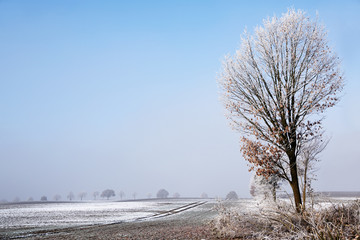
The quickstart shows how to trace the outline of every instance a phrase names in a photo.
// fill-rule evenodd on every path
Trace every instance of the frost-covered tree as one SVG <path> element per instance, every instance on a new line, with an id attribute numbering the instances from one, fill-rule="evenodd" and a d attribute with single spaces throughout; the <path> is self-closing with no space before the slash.
<path id="1" fill-rule="evenodd" d="M 125 197 L 125 193 L 122 191 L 120 191 L 119 194 L 119 196 L 121 200 Z"/>
<path id="2" fill-rule="evenodd" d="M 320 162 L 318 155 L 324 150 L 328 143 L 329 139 L 324 140 L 319 136 L 318 138 L 314 138 L 313 141 L 306 143 L 301 150 L 299 157 L 299 173 L 302 192 L 303 209 L 305 209 L 306 202 L 306 198 L 309 193 L 313 192 L 312 185 L 312 181 L 315 180 L 315 163 Z"/>
<path id="3" fill-rule="evenodd" d="M 53 198 L 55 201 L 59 201 L 61 199 L 61 195 L 59 194 L 55 194 Z"/>
<path id="4" fill-rule="evenodd" d="M 244 157 L 250 164 L 250 169 L 265 177 L 276 175 L 289 183 L 291 187 L 297 212 L 301 211 L 302 200 L 299 186 L 298 165 L 298 158 L 302 148 L 315 137 L 321 135 L 323 113 L 326 109 L 334 106 L 339 100 L 338 94 L 343 89 L 343 80 L 337 55 L 331 51 L 328 45 L 326 32 L 323 26 L 316 21 L 312 21 L 303 11 L 291 9 L 279 18 L 275 17 L 264 20 L 263 25 L 256 28 L 253 35 L 245 33 L 240 46 L 235 55 L 227 57 L 224 63 L 219 82 L 223 90 L 223 97 L 225 106 L 228 111 L 228 116 L 234 129 L 242 133 L 241 150 Z"/>
<path id="5" fill-rule="evenodd" d="M 262 200 L 267 200 L 271 198 L 274 201 L 276 201 L 276 193 L 278 189 L 280 186 L 279 179 L 278 177 L 274 175 L 270 177 L 267 178 L 263 176 L 254 174 L 256 175 L 253 175 L 250 181 L 250 193 L 255 199 Z"/>
<path id="6" fill-rule="evenodd" d="M 238 196 L 236 192 L 234 191 L 230 191 L 226 196 L 226 200 L 238 200 Z"/>
<path id="7" fill-rule="evenodd" d="M 169 194 L 169 192 L 168 191 L 164 189 L 160 189 L 157 193 L 157 198 L 167 198 Z"/>
<path id="8" fill-rule="evenodd" d="M 87 193 L 85 192 L 81 192 L 78 194 L 78 198 L 79 196 L 80 200 L 84 200 L 82 199 L 85 198 L 87 195 Z"/>
<path id="9" fill-rule="evenodd" d="M 134 191 L 132 195 L 134 200 L 136 199 L 137 195 L 136 191 L 135 193 Z"/>
<path id="10" fill-rule="evenodd" d="M 202 193 L 200 197 L 203 198 L 208 198 L 208 196 L 205 192 L 203 193 Z"/>
<path id="11" fill-rule="evenodd" d="M 103 191 L 100 196 L 103 198 L 107 198 L 107 201 L 110 197 L 114 197 L 115 195 L 115 194 L 114 190 L 110 189 L 107 189 Z"/>
<path id="12" fill-rule="evenodd" d="M 75 197 L 75 196 L 73 192 L 72 191 L 68 193 L 70 194 L 67 195 L 67 200 L 68 198 L 71 202 Z"/>
<path id="13" fill-rule="evenodd" d="M 94 199 L 95 201 L 98 195 L 99 197 L 99 192 L 97 191 L 93 192 L 93 194 Z"/>

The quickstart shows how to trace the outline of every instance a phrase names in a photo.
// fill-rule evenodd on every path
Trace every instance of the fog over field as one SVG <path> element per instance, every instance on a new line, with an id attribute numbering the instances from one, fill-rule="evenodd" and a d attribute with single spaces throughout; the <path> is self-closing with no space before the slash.
<path id="1" fill-rule="evenodd" d="M 359 145 L 360 129 L 360 57 L 360 4 L 359 0 L 337 1 L 124 1 L 18 1 L 2 0 L 0 6 L 0 200 L 26 200 L 30 197 L 37 201 L 44 195 L 50 200 L 58 193 L 64 201 L 71 190 L 78 199 L 78 193 L 87 192 L 85 200 L 93 199 L 93 192 L 112 188 L 117 195 L 110 199 L 120 199 L 119 192 L 124 191 L 126 199 L 154 197 L 159 189 L 164 188 L 172 195 L 177 192 L 182 197 L 199 197 L 204 192 L 210 197 L 223 197 L 233 189 L 241 197 L 249 197 L 249 182 L 251 174 L 239 150 L 240 134 L 230 129 L 219 95 L 217 76 L 226 53 L 233 54 L 238 47 L 240 36 L 246 26 L 250 32 L 266 16 L 280 15 L 290 7 L 306 10 L 314 18 L 316 14 L 329 32 L 330 47 L 336 51 L 341 58 L 346 84 L 340 104 L 326 112 L 324 128 L 331 141 L 321 155 L 321 161 L 317 166 L 318 181 L 313 184 L 316 191 L 360 191 L 360 149 Z"/>

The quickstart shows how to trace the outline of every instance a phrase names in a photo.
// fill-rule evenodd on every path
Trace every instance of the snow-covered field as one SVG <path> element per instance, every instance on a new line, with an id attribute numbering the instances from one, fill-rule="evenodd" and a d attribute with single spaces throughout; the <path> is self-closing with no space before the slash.
<path id="1" fill-rule="evenodd" d="M 165 199 L 163 200 L 154 199 L 150 200 L 119 202 L 106 201 L 92 202 L 44 202 L 28 203 L 0 204 L 0 239 L 4 236 L 26 236 L 37 231 L 49 232 L 56 229 L 71 228 L 82 228 L 91 225 L 98 225 L 125 222 L 133 222 L 160 219 L 166 220 L 183 219 L 195 219 L 199 220 L 203 219 L 210 220 L 216 218 L 218 213 L 217 209 L 219 205 L 216 200 L 204 199 Z M 240 199 L 236 201 L 222 201 L 221 204 L 228 209 L 234 210 L 239 213 L 249 215 L 258 213 L 262 209 L 268 205 L 251 199 Z M 316 208 L 325 208 L 331 206 L 335 203 L 346 203 L 354 199 L 352 198 L 328 198 L 323 200 L 318 200 Z M 280 202 L 289 202 L 289 200 L 279 199 Z"/>
<path id="2" fill-rule="evenodd" d="M 168 200 L 134 201 L 124 202 L 112 202 L 108 201 L 98 202 L 68 202 L 58 203 L 54 202 L 48 203 L 44 202 L 34 203 L 0 204 L 0 230 L 8 229 L 32 228 L 65 227 L 69 227 L 85 225 L 104 224 L 128 221 L 134 221 L 138 219 L 147 218 L 163 214 L 174 209 L 180 209 L 200 200 L 188 199 L 178 199 L 174 200 L 170 199 Z"/>

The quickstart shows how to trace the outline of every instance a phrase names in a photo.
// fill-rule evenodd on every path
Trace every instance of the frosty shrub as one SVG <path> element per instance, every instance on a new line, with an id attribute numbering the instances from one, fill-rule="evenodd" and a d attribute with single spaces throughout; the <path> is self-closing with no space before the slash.
<path id="1" fill-rule="evenodd" d="M 236 211 L 232 211 L 224 206 L 222 203 L 218 203 L 220 204 L 216 205 L 215 209 L 218 213 L 218 215 L 215 219 L 210 222 L 210 226 L 214 236 L 218 238 L 233 238 L 241 235 L 241 229 L 239 228 L 241 221 L 241 217 Z"/>
<path id="2" fill-rule="evenodd" d="M 348 203 L 333 203 L 327 202 L 328 207 L 308 208 L 303 214 L 299 214 L 294 211 L 294 206 L 288 202 L 282 201 L 277 204 L 265 209 L 250 214 L 246 214 L 230 207 L 225 207 L 224 203 L 220 203 L 215 209 L 218 213 L 218 216 L 210 222 L 210 227 L 214 236 L 222 239 L 307 239 L 316 239 L 320 240 L 331 239 L 360 239 L 360 200 L 356 200 Z"/>
<path id="3" fill-rule="evenodd" d="M 295 239 L 317 239 L 321 240 L 330 239 L 360 239 L 360 201 L 358 200 L 348 203 L 337 204 L 331 203 L 330 207 L 324 208 L 309 208 L 303 215 L 290 213 L 287 209 L 281 208 L 269 214 L 263 216 L 267 218 L 273 223 L 273 229 L 278 230 L 267 234 L 273 238 L 283 238 L 283 237 Z"/>
<path id="4" fill-rule="evenodd" d="M 236 208 L 229 207 L 229 202 L 219 202 L 213 209 L 218 212 L 218 216 L 211 221 L 210 220 L 209 226 L 211 230 L 214 237 L 221 239 L 228 239 L 251 238 L 256 239 L 259 232 L 263 231 L 263 227 L 267 225 L 261 222 L 258 214 L 246 214 L 240 211 Z"/>
<path id="5" fill-rule="evenodd" d="M 302 230 L 304 232 L 309 232 L 307 237 L 310 239 L 360 239 L 360 200 L 357 200 L 347 204 L 333 204 L 328 208 L 323 210 L 307 212 L 307 214 L 304 218 L 305 223 Z"/>

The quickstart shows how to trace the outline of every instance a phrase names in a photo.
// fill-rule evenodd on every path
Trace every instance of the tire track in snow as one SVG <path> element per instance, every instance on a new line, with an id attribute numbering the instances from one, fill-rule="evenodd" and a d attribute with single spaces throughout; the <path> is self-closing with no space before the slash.
<path id="1" fill-rule="evenodd" d="M 135 219 L 135 221 L 148 220 L 153 219 L 160 218 L 176 214 L 199 206 L 204 204 L 208 201 L 203 201 L 201 202 L 195 202 L 191 203 L 169 210 L 157 213 L 153 215 L 145 217 L 143 217 Z"/>

